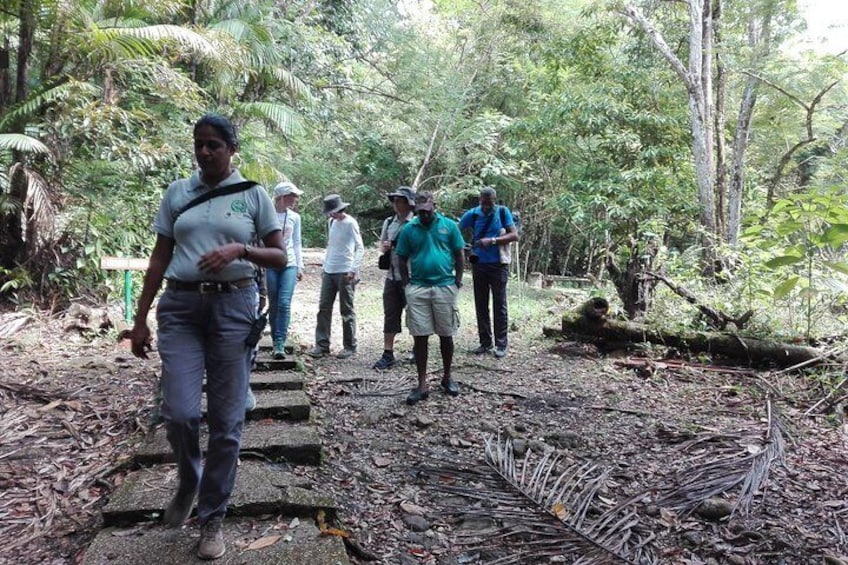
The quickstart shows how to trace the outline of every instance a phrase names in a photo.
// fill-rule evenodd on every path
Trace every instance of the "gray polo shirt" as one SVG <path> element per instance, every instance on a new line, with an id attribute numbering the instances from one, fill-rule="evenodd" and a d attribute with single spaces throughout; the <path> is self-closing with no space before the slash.
<path id="1" fill-rule="evenodd" d="M 254 263 L 240 259 L 234 260 L 221 271 L 215 274 L 199 271 L 197 264 L 202 255 L 222 245 L 233 242 L 251 243 L 281 228 L 272 202 L 264 188 L 258 185 L 238 193 L 215 197 L 190 209 L 174 220 L 176 213 L 191 200 L 209 190 L 245 181 L 239 170 L 235 171 L 215 187 L 209 187 L 202 183 L 197 170 L 190 178 L 175 181 L 167 188 L 153 225 L 154 232 L 175 240 L 174 252 L 165 274 L 165 278 L 183 281 L 233 281 L 254 277 Z"/>

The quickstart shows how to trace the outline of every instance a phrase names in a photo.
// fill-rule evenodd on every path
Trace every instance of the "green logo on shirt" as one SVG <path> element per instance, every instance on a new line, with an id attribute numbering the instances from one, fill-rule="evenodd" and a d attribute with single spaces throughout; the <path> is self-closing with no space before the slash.
<path id="1" fill-rule="evenodd" d="M 239 213 L 243 213 L 247 210 L 246 200 L 234 200 L 231 205 L 231 211 Z"/>

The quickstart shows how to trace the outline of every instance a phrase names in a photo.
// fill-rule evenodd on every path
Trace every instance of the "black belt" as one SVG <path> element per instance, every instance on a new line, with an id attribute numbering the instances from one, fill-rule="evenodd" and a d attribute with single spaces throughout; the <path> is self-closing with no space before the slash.
<path id="1" fill-rule="evenodd" d="M 166 288 L 170 290 L 185 291 L 196 291 L 202 294 L 211 293 L 228 293 L 236 290 L 245 288 L 254 283 L 254 279 L 250 278 L 246 278 L 231 282 L 221 281 L 196 281 L 190 282 L 168 279 L 166 283 Z"/>

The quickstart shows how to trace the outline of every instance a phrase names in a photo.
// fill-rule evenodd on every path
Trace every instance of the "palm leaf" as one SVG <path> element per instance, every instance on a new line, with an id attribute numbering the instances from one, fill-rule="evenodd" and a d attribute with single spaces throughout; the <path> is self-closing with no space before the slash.
<path id="1" fill-rule="evenodd" d="M 647 565 L 657 563 L 648 545 L 648 539 L 632 506 L 638 499 L 631 500 L 627 504 L 612 506 L 600 500 L 598 493 L 606 486 L 609 471 L 589 462 L 565 464 L 563 457 L 551 451 L 538 455 L 528 452 L 522 463 L 516 459 L 511 440 L 490 436 L 485 439 L 485 467 L 470 466 L 460 462 L 417 468 L 419 476 L 433 478 L 429 488 L 448 495 L 445 510 L 456 515 L 489 519 L 500 525 L 481 531 L 458 534 L 458 543 L 476 550 L 490 550 L 493 556 L 500 552 L 501 556 L 486 562 L 490 565 L 514 565 L 546 561 L 553 557 L 570 557 L 573 564 L 596 565 L 615 563 Z M 455 502 L 458 496 L 471 502 L 461 507 Z"/>
<path id="2" fill-rule="evenodd" d="M 0 133 L 0 149 L 13 150 L 28 153 L 48 154 L 50 151 L 48 147 L 40 141 L 32 137 L 23 134 L 15 133 Z"/>
<path id="3" fill-rule="evenodd" d="M 739 444 L 739 436 L 703 434 L 681 444 L 680 450 L 685 452 L 700 448 L 708 442 L 713 443 L 711 451 L 714 455 L 713 459 L 704 463 L 702 453 L 683 460 L 683 468 L 655 489 L 657 493 L 656 504 L 684 513 L 691 513 L 703 502 L 712 497 L 738 491 L 733 513 L 739 510 L 745 515 L 749 512 L 756 493 L 765 491 L 772 464 L 783 464 L 785 448 L 784 433 L 785 427 L 780 416 L 774 413 L 770 400 L 767 404 L 769 423 L 760 442 L 745 442 L 745 446 Z"/>
<path id="4" fill-rule="evenodd" d="M 13 178 L 16 174 L 24 174 L 27 181 L 27 191 L 22 207 L 30 213 L 27 219 L 27 240 L 32 245 L 51 240 L 56 211 L 50 199 L 47 182 L 41 175 L 19 163 L 17 163 L 10 168 L 9 177 Z"/>
<path id="5" fill-rule="evenodd" d="M 181 26 L 162 24 L 138 27 L 120 27 L 100 28 L 100 33 L 105 37 L 116 41 L 123 40 L 128 48 L 137 48 L 142 55 L 149 56 L 151 46 L 158 45 L 165 42 L 177 43 L 194 53 L 206 57 L 215 57 L 216 52 L 215 47 L 212 43 L 200 34 L 190 29 Z M 134 38 L 144 41 L 132 43 L 126 42 L 126 38 Z M 128 55 L 133 52 L 128 51 Z"/>
<path id="6" fill-rule="evenodd" d="M 283 85 L 291 96 L 304 102 L 310 106 L 314 103 L 315 99 L 309 87 L 300 79 L 288 70 L 280 66 L 275 66 L 271 72 L 272 76 Z"/>
<path id="7" fill-rule="evenodd" d="M 242 102 L 234 105 L 234 112 L 243 116 L 261 119 L 268 123 L 273 127 L 290 137 L 295 133 L 300 133 L 302 129 L 299 116 L 296 111 L 290 107 L 280 103 L 258 102 Z"/>
<path id="8" fill-rule="evenodd" d="M 72 80 L 32 94 L 22 102 L 8 110 L 0 122 L 0 130 L 5 129 L 10 123 L 27 118 L 34 115 L 43 107 L 52 102 L 65 99 L 69 96 L 79 96 L 88 95 L 97 96 L 100 92 L 100 88 L 89 83 Z"/>
<path id="9" fill-rule="evenodd" d="M 411 389 L 413 384 L 407 376 L 402 374 L 386 374 L 377 378 L 369 379 L 364 379 L 359 385 L 354 387 L 353 394 L 357 396 L 397 396 L 406 393 Z"/>

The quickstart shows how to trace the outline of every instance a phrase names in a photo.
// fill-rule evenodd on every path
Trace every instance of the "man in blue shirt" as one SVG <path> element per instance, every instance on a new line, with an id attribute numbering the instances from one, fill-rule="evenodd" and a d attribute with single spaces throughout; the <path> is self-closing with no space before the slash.
<path id="1" fill-rule="evenodd" d="M 509 258 L 502 253 L 508 245 L 519 238 L 511 211 L 505 206 L 496 205 L 496 191 L 490 187 L 485 187 L 480 192 L 478 206 L 465 212 L 458 223 L 461 229 L 471 231 L 471 250 L 469 256 L 472 269 L 475 306 L 480 346 L 472 352 L 476 354 L 485 354 L 495 349 L 495 357 L 504 358 L 508 344 L 508 317 L 506 295 L 506 288 L 509 275 Z M 492 298 L 492 306 L 494 322 L 494 341 L 489 312 L 489 298 L 490 294 Z"/>
<path id="2" fill-rule="evenodd" d="M 464 242 L 457 223 L 437 212 L 432 194 L 426 191 L 417 194 L 415 207 L 416 217 L 405 224 L 399 235 L 395 251 L 398 258 L 401 281 L 406 293 L 407 309 L 407 325 L 414 340 L 414 350 L 419 386 L 411 392 L 405 401 L 411 405 L 428 398 L 427 369 L 429 335 L 436 333 L 440 339 L 440 349 L 443 365 L 442 387 L 448 395 L 455 396 L 459 393 L 457 383 L 450 377 L 454 347 L 453 337 L 459 325 L 457 299 L 462 283 L 464 260 L 463 254 Z"/>

